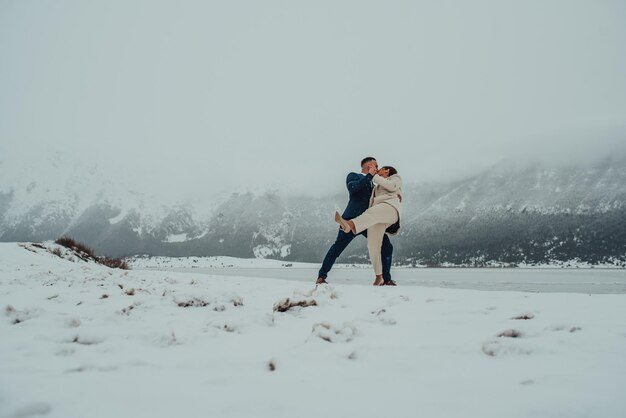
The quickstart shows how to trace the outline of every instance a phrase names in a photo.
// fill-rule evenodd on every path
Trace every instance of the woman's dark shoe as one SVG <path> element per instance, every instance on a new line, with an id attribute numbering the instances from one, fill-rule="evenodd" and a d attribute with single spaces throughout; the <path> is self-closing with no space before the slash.
<path id="1" fill-rule="evenodd" d="M 327 283 L 324 277 L 318 277 L 318 279 L 316 281 L 316 285 L 321 284 L 327 284 Z"/>
<path id="2" fill-rule="evenodd" d="M 388 280 L 383 283 L 383 285 L 388 286 L 397 286 L 397 283 L 396 282 L 392 280 Z"/>

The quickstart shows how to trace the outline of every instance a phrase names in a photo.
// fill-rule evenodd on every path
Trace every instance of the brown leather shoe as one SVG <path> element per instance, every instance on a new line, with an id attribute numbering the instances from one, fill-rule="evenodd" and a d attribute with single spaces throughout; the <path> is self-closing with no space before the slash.
<path id="1" fill-rule="evenodd" d="M 384 286 L 397 286 L 397 283 L 396 282 L 392 280 L 388 280 L 383 283 Z"/>
<path id="2" fill-rule="evenodd" d="M 316 281 L 316 285 L 321 284 L 327 284 L 326 279 L 322 277 L 318 277 L 318 279 Z"/>
<path id="3" fill-rule="evenodd" d="M 381 277 L 377 277 L 374 282 L 373 285 L 376 286 L 380 286 L 384 285 L 384 279 Z"/>

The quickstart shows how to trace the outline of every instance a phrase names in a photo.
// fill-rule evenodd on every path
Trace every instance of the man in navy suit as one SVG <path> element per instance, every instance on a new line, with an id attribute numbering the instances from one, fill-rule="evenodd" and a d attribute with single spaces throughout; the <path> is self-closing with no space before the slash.
<path id="1" fill-rule="evenodd" d="M 346 184 L 349 194 L 349 202 L 342 216 L 346 220 L 352 219 L 360 215 L 368 209 L 369 203 L 373 188 L 372 181 L 373 175 L 377 173 L 378 168 L 377 161 L 372 157 L 366 157 L 361 162 L 361 173 L 352 172 L 347 175 Z M 316 284 L 327 283 L 326 280 L 328 274 L 336 260 L 356 235 L 351 232 L 346 233 L 340 228 L 335 242 L 328 251 L 323 261 Z M 381 251 L 384 285 L 395 285 L 390 273 L 392 258 L 393 247 L 387 234 L 385 234 L 383 240 Z M 367 229 L 359 234 L 367 237 Z"/>

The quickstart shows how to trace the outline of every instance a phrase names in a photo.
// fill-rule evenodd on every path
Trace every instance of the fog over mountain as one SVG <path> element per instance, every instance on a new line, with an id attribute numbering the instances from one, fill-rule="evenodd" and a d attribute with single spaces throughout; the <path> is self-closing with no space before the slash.
<path id="1" fill-rule="evenodd" d="M 104 179 L 98 170 L 82 171 L 85 167 L 73 166 L 57 154 L 50 157 L 57 167 L 70 167 L 49 177 L 33 168 L 12 179 L 9 174 L 17 171 L 2 172 L 5 181 L 0 188 L 0 241 L 40 241 L 69 235 L 91 246 L 98 252 L 116 256 L 143 254 L 178 256 L 227 256 L 274 258 L 295 261 L 320 262 L 338 229 L 331 216 L 335 209 L 342 210 L 347 200 L 347 191 L 316 197 L 291 195 L 276 191 L 246 192 L 214 197 L 209 200 L 169 202 L 158 195 L 151 195 L 122 188 L 123 184 Z M 626 157 L 607 158 L 590 165 L 548 167 L 541 163 L 524 163 L 504 161 L 476 175 L 453 182 L 407 182 L 404 191 L 402 233 L 393 239 L 396 263 L 438 265 L 446 263 L 480 265 L 490 261 L 509 263 L 544 263 L 573 260 L 619 264 L 626 261 Z M 359 240 L 343 254 L 342 261 L 367 262 L 365 240 Z"/>
<path id="2" fill-rule="evenodd" d="M 24 167 L 53 149 L 71 156 L 71 164 L 95 166 L 111 178 L 123 173 L 131 188 L 159 195 L 161 199 L 176 201 L 195 196 L 272 189 L 311 196 L 343 192 L 340 179 L 366 155 L 374 155 L 381 163 L 395 165 L 408 181 L 455 181 L 471 176 L 506 158 L 544 159 L 549 167 L 557 159 L 578 161 L 616 147 L 626 129 L 626 55 L 624 51 L 626 8 L 622 0 L 559 0 L 443 2 L 394 0 L 387 2 L 352 0 L 311 3 L 243 0 L 239 2 L 151 0 L 121 1 L 40 0 L 36 2 L 0 1 L 0 158 Z"/>
<path id="3" fill-rule="evenodd" d="M 397 261 L 405 263 L 481 263 L 487 260 L 543 262 L 578 258 L 594 262 L 624 259 L 623 212 L 624 156 L 626 152 L 626 6 L 622 0 L 557 0 L 444 2 L 391 0 L 387 2 L 352 0 L 328 2 L 152 0 L 122 1 L 41 0 L 0 2 L 0 240 L 44 240 L 68 234 L 107 254 L 229 255 L 319 261 L 336 234 L 331 212 L 346 205 L 345 177 L 366 155 L 397 168 L 404 180 L 405 212 L 402 235 L 394 239 Z M 364 242 L 347 250 L 344 260 L 364 260 Z"/>

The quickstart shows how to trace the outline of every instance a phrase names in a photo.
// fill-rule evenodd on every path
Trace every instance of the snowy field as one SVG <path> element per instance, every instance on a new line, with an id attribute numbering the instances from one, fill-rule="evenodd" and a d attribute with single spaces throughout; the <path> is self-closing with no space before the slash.
<path id="1" fill-rule="evenodd" d="M 15 244 L 0 244 L 0 417 L 378 417 L 626 417 L 626 294 L 542 293 L 464 290 L 417 286 L 377 287 L 340 283 L 315 288 L 311 282 L 262 277 L 153 270 L 116 271 L 92 263 L 71 262 L 38 248 L 25 249 Z M 370 272 L 361 271 L 366 282 Z"/>

